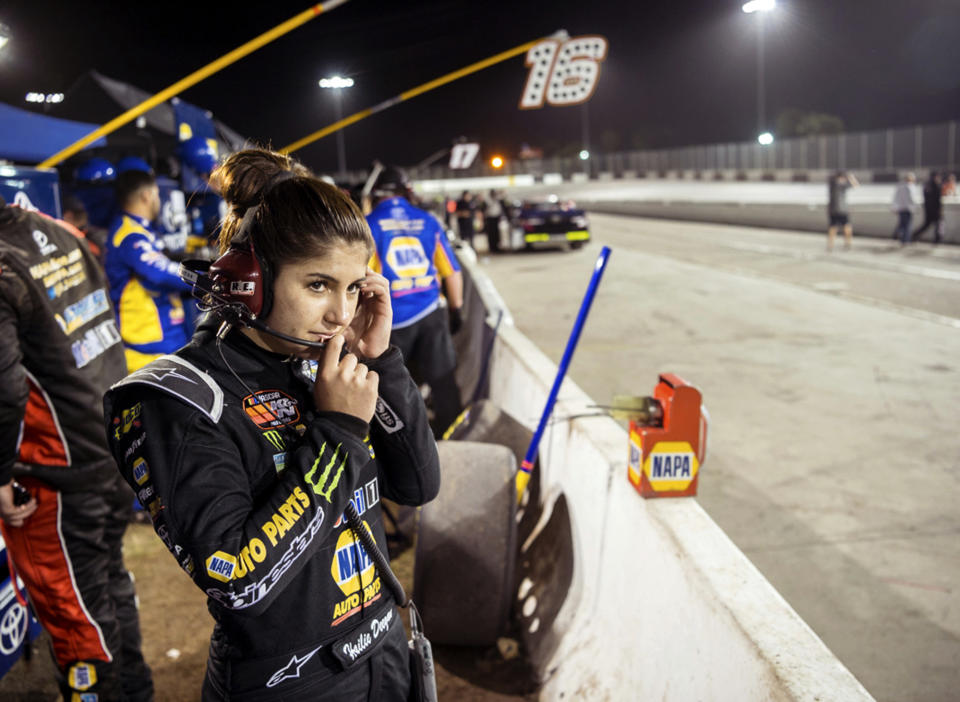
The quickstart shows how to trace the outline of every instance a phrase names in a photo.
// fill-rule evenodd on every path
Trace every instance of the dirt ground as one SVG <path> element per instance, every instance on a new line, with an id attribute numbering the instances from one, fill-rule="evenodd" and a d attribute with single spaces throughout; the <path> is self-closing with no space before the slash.
<path id="1" fill-rule="evenodd" d="M 157 702 L 181 702 L 199 699 L 213 621 L 207 610 L 205 596 L 180 569 L 149 525 L 131 524 L 125 539 L 125 563 L 135 577 L 140 606 L 144 654 L 153 671 Z M 494 702 L 535 699 L 523 659 L 504 660 L 496 646 L 488 649 L 434 646 L 439 699 L 469 702 Z M 45 633 L 33 643 L 31 661 L 20 660 L 0 682 L 0 700 L 7 702 L 37 702 L 58 699 L 47 637 Z M 393 567 L 408 593 L 412 588 L 413 549 L 409 547 L 394 556 Z"/>

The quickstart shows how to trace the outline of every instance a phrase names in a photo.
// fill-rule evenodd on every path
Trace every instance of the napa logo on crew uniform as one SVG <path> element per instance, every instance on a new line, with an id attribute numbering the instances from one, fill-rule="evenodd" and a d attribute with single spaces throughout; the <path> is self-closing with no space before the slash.
<path id="1" fill-rule="evenodd" d="M 96 669 L 92 664 L 86 663 L 77 663 L 69 668 L 67 678 L 68 686 L 74 690 L 85 691 L 97 684 L 97 674 Z"/>
<path id="2" fill-rule="evenodd" d="M 406 236 L 397 236 L 390 239 L 389 246 L 384 259 L 398 276 L 405 278 L 414 278 L 424 276 L 429 272 L 430 260 L 426 254 L 419 238 Z"/>
<path id="3" fill-rule="evenodd" d="M 696 476 L 699 469 L 699 463 L 695 454 L 688 442 L 661 441 L 654 446 L 645 460 L 642 467 L 644 474 L 655 491 L 678 491 L 685 490 L 692 482 Z M 631 445 L 631 459 L 634 450 Z"/>
<path id="4" fill-rule="evenodd" d="M 236 557 L 219 550 L 209 556 L 205 562 L 206 570 L 209 576 L 214 579 L 223 582 L 229 582 L 233 577 L 237 564 Z"/>
<path id="5" fill-rule="evenodd" d="M 141 457 L 139 457 L 133 461 L 132 470 L 133 477 L 137 485 L 143 485 L 149 478 L 149 467 L 145 459 Z"/>

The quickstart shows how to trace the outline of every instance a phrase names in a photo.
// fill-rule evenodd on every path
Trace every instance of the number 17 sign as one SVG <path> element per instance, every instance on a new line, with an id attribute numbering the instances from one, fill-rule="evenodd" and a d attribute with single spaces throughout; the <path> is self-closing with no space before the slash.
<path id="1" fill-rule="evenodd" d="M 537 109 L 543 107 L 544 101 L 553 106 L 567 106 L 587 102 L 595 90 L 600 71 L 600 65 L 607 55 L 607 39 L 598 35 L 587 35 L 564 40 L 547 39 L 530 49 L 526 56 L 526 64 L 529 68 L 529 73 L 519 105 L 520 109 Z"/>

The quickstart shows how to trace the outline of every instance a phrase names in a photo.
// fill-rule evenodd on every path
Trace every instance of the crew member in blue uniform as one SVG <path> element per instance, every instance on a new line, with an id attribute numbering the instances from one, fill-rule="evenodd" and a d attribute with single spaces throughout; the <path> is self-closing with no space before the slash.
<path id="1" fill-rule="evenodd" d="M 460 393 L 455 378 L 456 359 L 451 336 L 462 326 L 463 284 L 459 265 L 439 221 L 430 213 L 412 206 L 405 197 L 410 193 L 405 174 L 399 168 L 389 167 L 380 174 L 373 189 L 374 209 L 366 216 L 377 248 L 370 265 L 389 280 L 394 313 L 391 340 L 401 351 L 414 379 L 430 386 L 434 414 L 433 429 L 436 436 L 441 436 L 454 420 L 461 409 Z M 441 281 L 448 306 L 445 311 L 440 302 Z"/>
<path id="2" fill-rule="evenodd" d="M 160 242 L 151 229 L 151 223 L 158 217 L 160 209 L 159 190 L 154 176 L 142 170 L 127 170 L 119 174 L 116 182 L 117 202 L 122 211 L 112 222 L 107 240 L 105 265 L 109 283 L 111 299 L 116 311 L 120 333 L 124 343 L 128 369 L 131 373 L 165 353 L 172 353 L 188 341 L 184 321 L 184 309 L 180 294 L 191 289 L 178 276 L 178 265 L 163 253 Z"/>

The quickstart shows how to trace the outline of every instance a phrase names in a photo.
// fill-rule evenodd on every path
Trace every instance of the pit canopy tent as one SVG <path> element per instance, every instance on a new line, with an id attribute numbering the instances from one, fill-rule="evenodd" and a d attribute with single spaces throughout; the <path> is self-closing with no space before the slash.
<path id="1" fill-rule="evenodd" d="M 95 130 L 100 125 L 53 117 L 37 113 L 0 103 L 0 159 L 20 164 L 35 164 L 66 147 Z M 107 140 L 101 138 L 91 144 L 89 148 L 104 146 Z"/>
<path id="2" fill-rule="evenodd" d="M 161 172 L 167 172 L 177 178 L 179 167 L 160 165 L 175 154 L 176 144 L 181 138 L 174 104 L 182 100 L 176 97 L 158 105 L 106 137 L 105 148 L 97 150 L 97 154 L 113 160 L 122 155 L 133 154 L 144 157 Z M 92 69 L 79 78 L 66 92 L 62 102 L 48 106 L 48 114 L 56 117 L 90 123 L 96 128 L 150 98 L 153 94 L 133 85 L 105 76 Z M 243 148 L 246 142 L 245 138 L 202 108 L 183 103 L 195 113 L 204 113 L 212 126 L 219 154 L 224 155 Z M 70 167 L 80 160 L 76 155 L 65 166 Z M 55 149 L 43 157 L 53 155 Z"/>
<path id="3" fill-rule="evenodd" d="M 76 81 L 66 92 L 64 101 L 51 107 L 51 113 L 57 116 L 96 122 L 99 126 L 150 98 L 153 94 L 133 85 L 106 76 L 92 69 Z M 144 114 L 145 129 L 171 137 L 177 138 L 177 122 L 172 103 L 182 98 L 176 97 L 170 101 L 162 103 Z M 244 137 L 217 119 L 212 119 L 222 154 L 242 149 L 246 141 Z M 118 133 L 137 128 L 135 122 L 120 129 Z"/>

